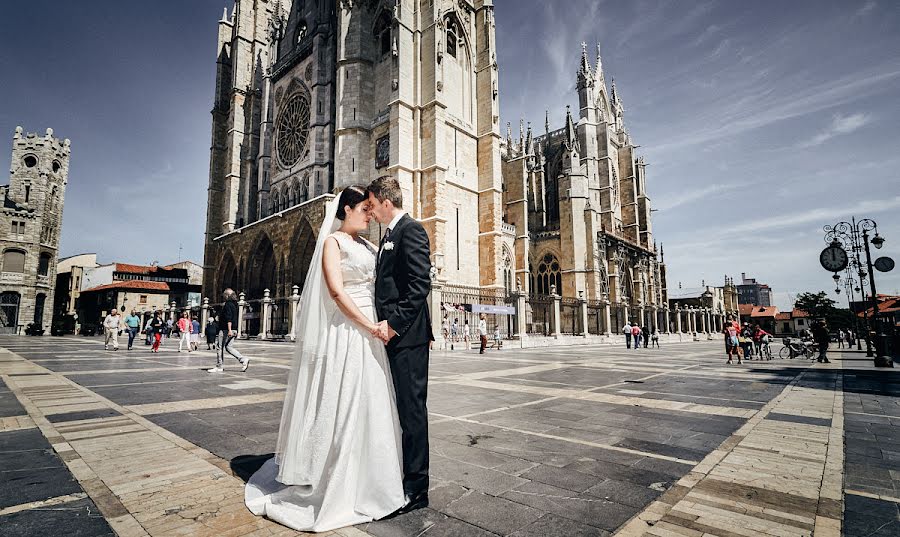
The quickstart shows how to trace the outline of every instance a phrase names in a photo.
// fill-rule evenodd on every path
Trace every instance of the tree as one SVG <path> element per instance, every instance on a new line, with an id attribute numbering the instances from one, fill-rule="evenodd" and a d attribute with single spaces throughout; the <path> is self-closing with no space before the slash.
<path id="1" fill-rule="evenodd" d="M 830 299 L 824 291 L 816 293 L 799 293 L 793 306 L 797 309 L 807 312 L 812 319 L 825 319 L 828 324 L 830 329 L 835 330 L 842 328 L 848 328 L 854 325 L 854 320 L 851 312 L 845 308 L 837 308 L 834 300 Z"/>

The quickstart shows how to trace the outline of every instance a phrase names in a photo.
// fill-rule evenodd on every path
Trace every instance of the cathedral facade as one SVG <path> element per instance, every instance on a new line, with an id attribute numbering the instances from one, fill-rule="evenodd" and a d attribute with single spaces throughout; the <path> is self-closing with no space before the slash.
<path id="1" fill-rule="evenodd" d="M 480 0 L 237 0 L 233 12 L 219 20 L 218 64 L 213 116 L 203 295 L 217 297 L 226 286 L 245 293 L 248 300 L 291 295 L 294 285 L 302 288 L 326 200 L 335 190 L 384 176 L 396 177 L 404 193 L 404 208 L 424 225 L 430 237 L 437 279 L 452 287 L 534 295 L 556 294 L 623 305 L 623 316 L 665 303 L 664 269 L 653 244 L 643 166 L 622 123 L 623 109 L 613 87 L 607 90 L 601 65 L 592 68 L 585 53 L 578 76 L 580 113 L 567 115 L 565 127 L 537 136 L 521 127 L 519 139 L 501 133 L 493 1 Z M 374 240 L 380 230 L 373 223 Z"/>

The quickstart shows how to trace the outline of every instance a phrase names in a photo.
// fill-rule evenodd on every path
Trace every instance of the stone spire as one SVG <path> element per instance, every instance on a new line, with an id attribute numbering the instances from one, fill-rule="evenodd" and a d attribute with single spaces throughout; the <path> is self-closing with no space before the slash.
<path id="1" fill-rule="evenodd" d="M 549 110 L 545 110 L 545 134 L 549 136 L 550 130 L 550 125 Z"/>
<path id="2" fill-rule="evenodd" d="M 225 7 L 223 7 L 223 12 L 222 19 L 218 22 L 229 22 L 228 17 L 228 11 L 227 6 Z"/>
<path id="3" fill-rule="evenodd" d="M 596 51 L 596 63 L 594 73 L 594 78 L 595 82 L 601 82 L 604 78 L 602 64 L 602 59 L 600 49 L 600 45 L 598 41 Z"/>
<path id="4" fill-rule="evenodd" d="M 511 153 L 513 149 L 513 143 L 511 135 L 511 123 L 507 121 L 507 147 L 509 152 Z"/>
<path id="5" fill-rule="evenodd" d="M 581 88 L 593 85 L 593 76 L 592 71 L 588 57 L 586 47 L 586 43 L 582 42 L 582 50 L 579 70 L 577 76 L 578 87 Z"/>
<path id="6" fill-rule="evenodd" d="M 524 153 L 525 149 L 525 140 L 524 119 L 520 117 L 519 134 L 519 149 L 520 153 Z"/>
<path id="7" fill-rule="evenodd" d="M 534 150 L 533 143 L 533 137 L 532 130 L 530 122 L 528 122 L 525 140 L 524 151 L 525 155 L 534 155 L 533 148 Z"/>
<path id="8" fill-rule="evenodd" d="M 615 80 L 613 77 L 611 84 L 611 91 L 610 98 L 612 103 L 616 104 L 619 102 L 616 87 Z"/>
<path id="9" fill-rule="evenodd" d="M 576 143 L 577 138 L 577 134 L 574 122 L 571 113 L 570 105 L 566 105 L 566 145 L 570 150 L 574 148 Z"/>

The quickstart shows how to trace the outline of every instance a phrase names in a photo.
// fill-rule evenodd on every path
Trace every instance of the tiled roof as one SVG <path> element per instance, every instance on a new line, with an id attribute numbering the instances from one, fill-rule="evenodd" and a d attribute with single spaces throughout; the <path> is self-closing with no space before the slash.
<path id="1" fill-rule="evenodd" d="M 787 321 L 791 320 L 791 313 L 789 312 L 780 312 L 775 315 L 776 320 L 781 321 Z"/>
<path id="2" fill-rule="evenodd" d="M 146 266 L 129 264 L 119 263 L 115 263 L 115 271 L 120 273 L 141 274 L 148 274 L 157 270 L 157 267 L 153 266 Z"/>
<path id="3" fill-rule="evenodd" d="M 87 289 L 81 292 L 89 292 L 113 289 L 136 290 L 158 291 L 169 292 L 170 290 L 168 283 L 164 282 L 136 280 L 130 280 L 128 281 L 119 281 Z"/>
<path id="4" fill-rule="evenodd" d="M 753 312 L 751 313 L 751 317 L 775 317 L 778 312 L 777 307 L 773 306 L 754 306 Z"/>

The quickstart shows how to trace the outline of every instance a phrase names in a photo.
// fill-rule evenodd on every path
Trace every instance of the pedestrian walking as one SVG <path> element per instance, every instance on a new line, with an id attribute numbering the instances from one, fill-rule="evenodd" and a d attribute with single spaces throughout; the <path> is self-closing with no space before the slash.
<path id="1" fill-rule="evenodd" d="M 639 349 L 641 345 L 641 334 L 642 334 L 640 326 L 638 324 L 634 324 L 631 328 L 632 332 L 632 337 L 634 345 L 633 349 Z"/>
<path id="2" fill-rule="evenodd" d="M 140 330 L 141 319 L 137 316 L 136 311 L 132 310 L 129 315 L 125 319 L 125 327 L 128 333 L 128 343 L 127 350 L 132 350 L 134 340 Z"/>
<path id="3" fill-rule="evenodd" d="M 191 343 L 191 323 L 189 311 L 184 311 L 181 318 L 177 321 L 177 326 L 179 333 L 179 338 L 178 353 L 182 352 L 182 347 L 186 344 L 188 352 L 192 352 Z"/>
<path id="4" fill-rule="evenodd" d="M 498 349 L 502 348 L 502 342 L 501 331 L 499 325 L 496 325 L 494 331 L 493 337 L 494 341 L 494 348 Z"/>
<path id="5" fill-rule="evenodd" d="M 450 326 L 449 315 L 445 314 L 443 318 L 441 326 L 441 330 L 444 342 L 445 348 L 449 341 L 451 344 L 451 350 L 452 348 L 452 342 L 450 340 Z"/>
<path id="6" fill-rule="evenodd" d="M 459 333 L 458 319 L 453 319 L 450 330 L 451 338 L 451 342 L 453 343 L 457 342 Z"/>
<path id="7" fill-rule="evenodd" d="M 484 354 L 485 350 L 487 346 L 487 339 L 488 333 L 486 320 L 486 316 L 484 313 L 480 313 L 479 320 L 478 331 L 480 339 L 480 354 Z"/>
<path id="8" fill-rule="evenodd" d="M 840 349 L 844 348 L 845 338 L 846 340 L 846 335 L 843 329 L 839 329 L 838 336 L 838 348 Z"/>
<path id="9" fill-rule="evenodd" d="M 726 364 L 732 364 L 732 359 L 734 355 L 737 355 L 738 365 L 742 364 L 742 357 L 739 344 L 738 330 L 736 324 L 729 315 L 728 321 L 725 325 L 723 332 L 725 339 L 725 345 L 728 358 Z"/>
<path id="10" fill-rule="evenodd" d="M 825 320 L 820 320 L 819 322 L 815 323 L 812 329 L 813 337 L 818 347 L 818 353 L 817 362 L 822 363 L 830 363 L 826 355 L 828 347 L 830 343 L 830 338 L 827 327 L 827 324 Z"/>
<path id="11" fill-rule="evenodd" d="M 110 342 L 112 342 L 113 350 L 117 351 L 119 347 L 118 341 L 118 337 L 121 325 L 118 309 L 112 308 L 105 318 L 103 324 L 105 331 L 105 350 L 109 349 Z"/>
<path id="12" fill-rule="evenodd" d="M 626 320 L 626 322 L 622 330 L 623 335 L 624 334 L 626 342 L 626 348 L 629 349 L 631 348 L 632 336 L 632 327 Z"/>
<path id="13" fill-rule="evenodd" d="M 154 314 L 153 316 L 152 312 L 149 318 L 148 318 L 146 323 L 144 327 L 145 339 L 145 345 L 153 345 L 153 331 L 152 326 Z"/>
<path id="14" fill-rule="evenodd" d="M 200 333 L 200 323 L 196 317 L 193 317 L 191 321 L 191 344 L 194 351 L 198 350 L 198 346 Z"/>
<path id="15" fill-rule="evenodd" d="M 223 294 L 225 303 L 220 312 L 218 323 L 219 332 L 217 341 L 218 345 L 216 366 L 207 370 L 211 373 L 220 373 L 224 371 L 224 355 L 226 352 L 238 360 L 242 367 L 241 371 L 246 372 L 249 366 L 250 359 L 241 355 L 238 350 L 234 348 L 233 342 L 237 335 L 237 329 L 239 321 L 237 301 L 237 297 L 234 291 L 230 288 L 226 288 Z"/>
<path id="16" fill-rule="evenodd" d="M 173 332 L 174 324 L 174 320 L 170 318 L 165 321 L 164 332 L 164 334 L 166 338 L 170 338 Z"/>
<path id="17" fill-rule="evenodd" d="M 205 328 L 205 334 L 207 342 L 207 350 L 213 350 L 217 349 L 217 345 L 216 341 L 218 333 L 218 324 L 215 319 L 214 314 L 210 314 L 213 315 L 208 319 L 207 324 Z"/>
<path id="18" fill-rule="evenodd" d="M 471 328 L 469 324 L 468 320 L 465 320 L 463 328 L 463 338 L 466 351 L 470 349 L 471 337 Z"/>
<path id="19" fill-rule="evenodd" d="M 852 329 L 848 329 L 847 334 L 847 340 L 848 348 L 852 348 L 853 345 L 856 340 L 856 335 Z"/>
<path id="20" fill-rule="evenodd" d="M 654 327 L 652 331 L 651 339 L 652 341 L 652 345 L 656 347 L 657 348 L 659 348 L 659 333 L 657 327 Z"/>
<path id="21" fill-rule="evenodd" d="M 644 325 L 642 328 L 642 338 L 643 344 L 645 349 L 649 347 L 650 341 L 650 334 L 651 336 L 650 330 L 648 326 Z"/>
<path id="22" fill-rule="evenodd" d="M 163 334 L 166 324 L 162 318 L 162 311 L 156 311 L 150 322 L 150 328 L 153 339 L 153 343 L 150 351 L 158 354 L 161 343 Z"/>
<path id="23" fill-rule="evenodd" d="M 748 322 L 744 322 L 743 326 L 739 334 L 739 340 L 740 348 L 744 358 L 748 360 L 753 360 L 753 333 Z"/>

